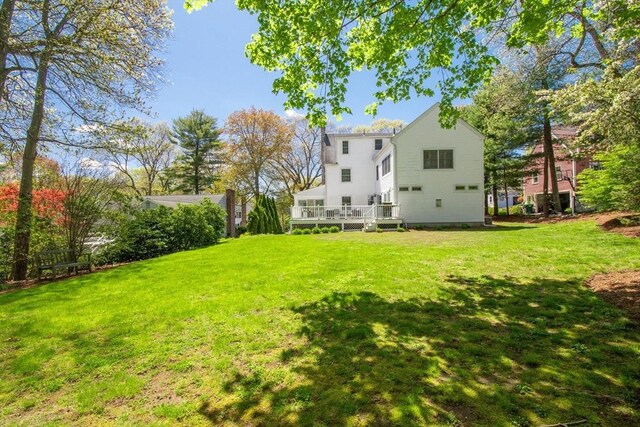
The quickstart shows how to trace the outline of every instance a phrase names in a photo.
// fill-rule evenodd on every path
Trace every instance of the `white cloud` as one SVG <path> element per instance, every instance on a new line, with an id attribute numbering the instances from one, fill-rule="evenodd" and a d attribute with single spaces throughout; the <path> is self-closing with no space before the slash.
<path id="1" fill-rule="evenodd" d="M 85 157 L 81 159 L 80 159 L 79 163 L 80 167 L 85 168 L 91 170 L 98 170 L 102 169 L 106 166 L 105 165 L 94 159 Z"/>
<path id="2" fill-rule="evenodd" d="M 287 118 L 296 120 L 305 118 L 305 115 L 301 113 L 299 113 L 292 109 L 287 109 L 284 114 Z"/>

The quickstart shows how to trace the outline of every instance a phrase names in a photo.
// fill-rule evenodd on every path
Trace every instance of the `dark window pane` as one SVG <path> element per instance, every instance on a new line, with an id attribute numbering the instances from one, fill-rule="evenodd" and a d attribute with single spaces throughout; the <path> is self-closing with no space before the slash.
<path id="1" fill-rule="evenodd" d="M 424 152 L 423 165 L 424 169 L 437 169 L 438 167 L 438 150 L 424 150 Z"/>
<path id="2" fill-rule="evenodd" d="M 439 168 L 442 169 L 452 169 L 453 167 L 453 150 L 439 150 Z"/>

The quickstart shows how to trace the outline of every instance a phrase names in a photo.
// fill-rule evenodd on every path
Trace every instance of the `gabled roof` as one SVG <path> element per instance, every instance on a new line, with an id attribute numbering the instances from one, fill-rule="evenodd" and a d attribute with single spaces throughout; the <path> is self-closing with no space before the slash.
<path id="1" fill-rule="evenodd" d="M 427 116 L 439 110 L 440 104 L 441 103 L 437 102 L 429 108 L 410 123 L 394 136 L 394 138 L 397 137 L 410 128 L 416 123 L 420 121 L 422 118 Z M 466 127 L 478 136 L 483 140 L 485 139 L 485 136 L 473 126 L 460 117 L 458 119 L 456 124 L 460 123 Z"/>
<path id="2" fill-rule="evenodd" d="M 326 185 L 322 184 L 324 185 L 322 185 L 305 190 L 295 193 L 296 198 L 297 197 L 324 197 L 325 193 Z"/>
<path id="3" fill-rule="evenodd" d="M 571 138 L 575 138 L 577 135 L 577 130 L 576 128 L 566 127 L 553 127 L 551 131 L 553 137 L 557 138 L 558 139 Z"/>
<path id="4" fill-rule="evenodd" d="M 221 206 L 224 205 L 226 199 L 224 194 L 202 194 L 200 195 L 171 195 L 149 196 L 145 196 L 145 199 L 155 204 L 165 206 L 170 208 L 174 208 L 181 204 L 197 204 L 206 198 L 212 202 Z"/>

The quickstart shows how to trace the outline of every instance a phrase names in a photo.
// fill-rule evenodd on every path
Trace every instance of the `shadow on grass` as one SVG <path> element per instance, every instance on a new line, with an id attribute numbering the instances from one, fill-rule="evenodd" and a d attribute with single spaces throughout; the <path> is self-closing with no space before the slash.
<path id="1" fill-rule="evenodd" d="M 303 345 L 282 350 L 281 363 L 289 365 L 300 379 L 294 384 L 281 383 L 257 366 L 237 375 L 225 385 L 225 396 L 200 406 L 200 412 L 214 424 L 233 422 L 252 425 L 518 425 L 549 424 L 585 419 L 594 424 L 615 425 L 636 425 L 640 420 L 638 414 L 640 369 L 637 365 L 639 335 L 623 314 L 607 305 L 575 281 L 536 280 L 528 284 L 509 279 L 449 277 L 440 300 L 389 300 L 370 292 L 348 293 L 335 292 L 316 302 L 295 308 L 303 323 L 299 333 Z"/>

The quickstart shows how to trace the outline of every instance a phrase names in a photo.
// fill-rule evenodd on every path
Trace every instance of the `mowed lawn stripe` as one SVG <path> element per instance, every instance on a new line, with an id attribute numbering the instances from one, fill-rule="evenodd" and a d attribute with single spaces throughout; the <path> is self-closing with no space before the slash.
<path id="1" fill-rule="evenodd" d="M 597 272 L 640 268 L 640 241 L 601 231 L 590 221 L 542 225 L 504 225 L 494 229 L 414 231 L 407 233 L 349 233 L 297 236 L 253 236 L 227 241 L 215 247 L 175 254 L 62 281 L 0 295 L 0 423 L 5 424 L 93 424 L 294 425 L 531 425 L 586 419 L 592 424 L 625 425 L 639 424 L 640 334 L 624 313 L 600 300 L 583 286 L 584 279 Z"/>

